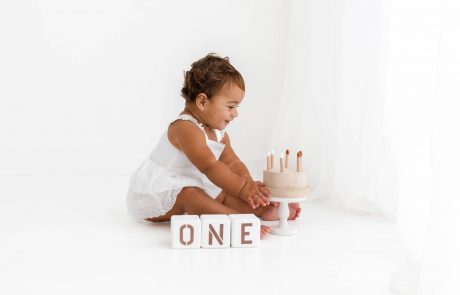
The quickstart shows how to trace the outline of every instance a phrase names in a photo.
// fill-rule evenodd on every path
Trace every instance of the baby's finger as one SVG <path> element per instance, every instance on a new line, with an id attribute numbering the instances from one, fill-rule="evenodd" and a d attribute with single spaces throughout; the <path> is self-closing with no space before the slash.
<path id="1" fill-rule="evenodd" d="M 271 195 L 271 194 L 270 190 L 264 187 L 261 187 L 260 190 L 265 196 L 270 197 Z"/>
<path id="2" fill-rule="evenodd" d="M 257 184 L 263 187 L 265 187 L 265 184 L 263 182 L 259 181 L 255 181 Z"/>
<path id="3" fill-rule="evenodd" d="M 264 206 L 268 206 L 270 203 L 270 201 L 268 200 L 269 199 L 263 196 L 260 197 L 261 202 L 263 202 Z"/>
<path id="4" fill-rule="evenodd" d="M 259 201 L 258 203 L 258 198 L 256 194 L 254 196 L 253 194 L 252 200 L 255 207 L 256 208 L 257 208 L 261 205 Z"/>
<path id="5" fill-rule="evenodd" d="M 256 203 L 263 207 L 267 206 L 266 205 L 264 201 L 260 198 L 258 198 L 256 202 L 258 202 Z"/>
<path id="6" fill-rule="evenodd" d="M 252 198 L 253 201 L 256 206 L 256 208 L 260 206 L 261 204 L 263 207 L 263 203 L 260 202 L 260 199 L 257 193 L 254 193 L 253 197 Z"/>
<path id="7" fill-rule="evenodd" d="M 261 198 L 265 201 L 263 202 L 269 203 L 269 197 L 271 196 L 266 194 L 262 191 L 259 192 L 260 199 Z"/>
<path id="8" fill-rule="evenodd" d="M 266 198 L 265 196 L 265 192 L 262 190 L 265 189 L 259 186 L 256 192 L 257 196 L 260 197 Z"/>
<path id="9" fill-rule="evenodd" d="M 253 209 L 257 208 L 256 207 L 252 199 L 250 199 L 252 198 L 248 199 L 248 201 L 247 201 L 251 208 Z"/>
<path id="10" fill-rule="evenodd" d="M 259 190 L 262 190 L 269 191 L 265 185 L 261 182 L 257 182 Z"/>
<path id="11" fill-rule="evenodd" d="M 269 203 L 270 203 L 268 198 L 261 193 L 258 194 L 259 200 L 259 202 L 265 206 L 269 205 Z"/>

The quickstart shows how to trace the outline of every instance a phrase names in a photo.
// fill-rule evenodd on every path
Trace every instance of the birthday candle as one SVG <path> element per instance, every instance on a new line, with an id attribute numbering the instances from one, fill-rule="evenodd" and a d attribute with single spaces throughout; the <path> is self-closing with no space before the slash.
<path id="1" fill-rule="evenodd" d="M 280 160 L 280 171 L 282 172 L 286 171 L 285 170 L 284 155 L 285 154 L 281 153 Z"/>
<path id="2" fill-rule="evenodd" d="M 269 153 L 268 151 L 266 159 L 267 165 L 267 171 L 271 171 L 272 167 L 271 169 L 271 166 L 270 151 Z"/>
<path id="3" fill-rule="evenodd" d="M 287 171 L 289 167 L 289 149 L 286 149 L 286 150 L 285 154 L 286 152 L 285 161 L 285 167 Z"/>
<path id="4" fill-rule="evenodd" d="M 272 170 L 274 167 L 274 152 L 272 149 L 270 156 L 270 164 Z"/>
<path id="5" fill-rule="evenodd" d="M 297 154 L 297 172 L 301 172 L 302 170 L 302 151 L 299 151 Z"/>

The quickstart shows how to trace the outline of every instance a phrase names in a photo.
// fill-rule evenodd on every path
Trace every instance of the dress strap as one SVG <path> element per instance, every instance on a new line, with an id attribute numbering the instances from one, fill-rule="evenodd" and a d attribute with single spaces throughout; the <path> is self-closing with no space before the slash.
<path id="1" fill-rule="evenodd" d="M 190 121 L 196 124 L 204 133 L 207 140 L 209 140 L 209 139 L 204 129 L 204 126 L 200 123 L 192 116 L 188 114 L 180 114 L 175 120 L 170 123 L 171 124 L 176 121 L 179 120 L 185 120 Z M 220 143 L 223 138 L 225 134 L 225 130 L 214 129 L 217 139 L 217 143 L 218 141 Z"/>
<path id="2" fill-rule="evenodd" d="M 185 120 L 190 121 L 194 123 L 202 129 L 204 130 L 203 125 L 197 121 L 194 117 L 188 114 L 180 114 L 175 120 L 171 122 L 171 124 L 176 121 L 179 120 Z"/>
<path id="3" fill-rule="evenodd" d="M 190 121 L 197 125 L 203 132 L 205 136 L 206 140 L 210 140 L 209 139 L 206 133 L 202 124 L 197 121 L 194 117 L 188 114 L 180 114 L 179 116 L 170 123 L 170 125 L 178 120 L 181 120 Z"/>

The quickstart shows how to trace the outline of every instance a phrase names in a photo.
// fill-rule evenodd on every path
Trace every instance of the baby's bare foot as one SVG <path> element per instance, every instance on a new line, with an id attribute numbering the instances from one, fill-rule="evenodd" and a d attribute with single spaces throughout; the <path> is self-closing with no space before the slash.
<path id="1" fill-rule="evenodd" d="M 272 203 L 268 206 L 264 208 L 264 211 L 260 217 L 264 220 L 268 221 L 279 220 L 278 211 L 279 203 L 274 202 L 270 202 Z M 290 203 L 288 207 L 289 207 L 289 215 L 288 220 L 294 220 L 298 218 L 300 214 L 301 210 L 299 203 Z"/>
<path id="2" fill-rule="evenodd" d="M 264 210 L 260 217 L 263 220 L 270 221 L 274 220 L 278 220 L 278 208 L 274 206 L 273 202 L 271 202 L 270 205 L 267 206 L 263 208 Z"/>
<path id="3" fill-rule="evenodd" d="M 264 225 L 261 225 L 260 232 L 260 238 L 263 239 L 266 235 L 270 233 L 270 231 L 271 231 L 269 227 Z"/>
<path id="4" fill-rule="evenodd" d="M 299 203 L 290 203 L 289 205 L 289 209 L 290 213 L 288 219 L 289 220 L 293 220 L 297 219 L 300 215 L 301 209 Z"/>

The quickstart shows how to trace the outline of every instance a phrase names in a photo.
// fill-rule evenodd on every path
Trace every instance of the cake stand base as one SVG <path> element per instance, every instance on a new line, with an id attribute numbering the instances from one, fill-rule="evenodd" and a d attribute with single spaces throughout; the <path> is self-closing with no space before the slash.
<path id="1" fill-rule="evenodd" d="M 287 198 L 271 197 L 270 200 L 271 201 L 280 203 L 278 210 L 278 215 L 280 219 L 279 224 L 276 226 L 271 227 L 271 231 L 270 233 L 275 235 L 286 236 L 293 235 L 297 234 L 297 228 L 290 228 L 288 221 L 289 214 L 289 210 L 288 203 L 296 203 L 307 200 L 307 197 Z"/>
<path id="2" fill-rule="evenodd" d="M 296 228 L 292 228 L 284 229 L 277 227 L 270 227 L 271 231 L 270 234 L 282 236 L 285 236 L 296 235 L 298 231 Z"/>

